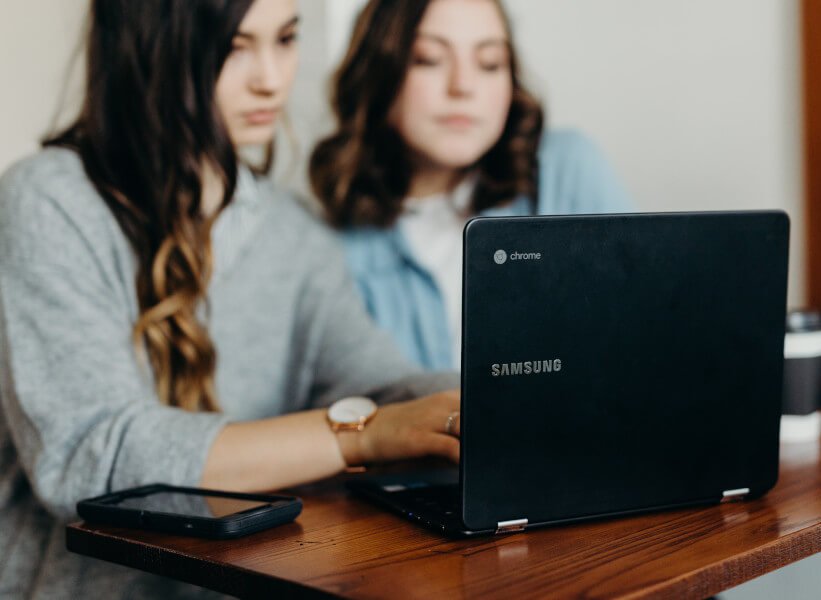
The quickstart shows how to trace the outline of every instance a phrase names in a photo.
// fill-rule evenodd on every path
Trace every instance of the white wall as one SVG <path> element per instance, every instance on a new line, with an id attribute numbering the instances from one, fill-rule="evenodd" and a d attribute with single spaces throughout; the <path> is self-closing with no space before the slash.
<path id="1" fill-rule="evenodd" d="M 776 207 L 786 209 L 794 219 L 789 302 L 795 306 L 804 300 L 801 196 L 797 0 L 507 0 L 529 80 L 547 102 L 552 125 L 578 127 L 596 139 L 610 157 L 641 210 L 731 209 Z M 77 38 L 88 0 L 32 0 L 5 3 L 0 24 L 0 81 L 4 82 L 0 103 L 0 171 L 13 159 L 35 149 L 55 110 L 64 72 Z M 344 51 L 352 19 L 364 0 L 300 0 L 303 15 L 302 64 L 290 110 L 297 147 L 295 156 L 287 143 L 281 144 L 276 176 L 304 190 L 304 161 L 313 140 L 330 126 L 326 106 L 328 76 Z"/>
<path id="2" fill-rule="evenodd" d="M 507 0 L 530 79 L 547 101 L 552 125 L 578 127 L 589 133 L 603 146 L 642 210 L 782 208 L 792 216 L 790 303 L 795 305 L 804 302 L 804 269 L 800 125 L 798 0 L 634 0 L 615 2 L 607 0 Z"/>
<path id="3" fill-rule="evenodd" d="M 78 43 L 80 30 L 85 18 L 88 0 L 27 0 L 3 2 L 0 24 L 0 134 L 0 173 L 16 159 L 37 149 L 39 139 L 46 131 L 55 115 L 64 86 L 66 72 Z M 68 103 L 77 99 L 76 87 L 69 89 Z"/>
<path id="4" fill-rule="evenodd" d="M 280 181 L 303 192 L 308 191 L 305 162 L 316 139 L 331 126 L 327 109 L 327 79 L 331 62 L 328 55 L 328 24 L 326 19 L 328 10 L 326 0 L 301 0 L 300 5 L 300 63 L 287 113 L 288 122 L 285 128 L 280 128 L 276 146 L 277 153 L 273 175 Z"/>

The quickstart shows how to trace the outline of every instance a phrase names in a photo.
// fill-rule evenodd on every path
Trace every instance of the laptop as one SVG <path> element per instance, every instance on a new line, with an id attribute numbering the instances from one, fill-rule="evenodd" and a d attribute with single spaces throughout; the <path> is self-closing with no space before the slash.
<path id="1" fill-rule="evenodd" d="M 463 309 L 461 390 L 461 457 L 458 469 L 360 477 L 347 483 L 355 493 L 449 536 L 503 533 L 547 525 L 757 497 L 769 490 L 777 481 L 788 258 L 789 219 L 782 211 L 475 218 L 464 230 Z"/>

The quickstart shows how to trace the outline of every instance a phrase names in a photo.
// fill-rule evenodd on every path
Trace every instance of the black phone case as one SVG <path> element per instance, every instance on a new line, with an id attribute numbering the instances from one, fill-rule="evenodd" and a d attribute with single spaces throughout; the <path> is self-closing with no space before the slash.
<path id="1" fill-rule="evenodd" d="M 151 484 L 95 497 L 77 502 L 77 513 L 87 522 L 131 528 L 147 529 L 182 535 L 221 539 L 236 538 L 293 521 L 302 511 L 302 500 L 296 497 L 272 495 L 249 494 L 157 484 Z M 286 505 L 262 507 L 219 518 L 158 512 L 132 508 L 119 507 L 108 503 L 121 501 L 126 498 L 143 496 L 160 492 L 178 492 L 201 496 L 208 496 L 239 499 L 272 503 L 288 501 Z"/>

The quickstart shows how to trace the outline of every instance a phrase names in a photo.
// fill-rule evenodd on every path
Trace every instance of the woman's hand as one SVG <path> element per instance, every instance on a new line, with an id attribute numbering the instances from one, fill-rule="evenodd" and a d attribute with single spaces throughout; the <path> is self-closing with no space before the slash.
<path id="1" fill-rule="evenodd" d="M 337 434 L 343 457 L 347 465 L 358 465 L 366 463 L 381 462 L 435 455 L 446 457 L 455 462 L 459 462 L 460 408 L 460 395 L 458 390 L 439 393 L 410 401 L 382 406 L 361 432 L 341 432 Z"/>
<path id="2" fill-rule="evenodd" d="M 200 483 L 202 487 L 235 491 L 251 492 L 285 488 L 332 476 L 348 466 L 436 455 L 458 462 L 460 425 L 459 417 L 460 399 L 458 390 L 440 393 L 410 401 L 382 406 L 361 432 L 334 432 L 329 426 L 324 408 L 253 421 L 229 423 L 220 432 L 212 445 Z"/>

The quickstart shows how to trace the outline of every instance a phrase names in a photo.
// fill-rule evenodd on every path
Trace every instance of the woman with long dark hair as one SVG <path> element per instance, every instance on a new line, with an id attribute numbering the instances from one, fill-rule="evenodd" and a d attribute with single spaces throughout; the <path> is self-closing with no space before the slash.
<path id="1" fill-rule="evenodd" d="M 266 171 L 275 124 L 286 100 L 296 68 L 298 20 L 294 0 L 94 0 L 92 7 L 85 102 L 75 123 L 46 141 L 44 150 L 10 168 L 0 182 L 0 597 L 165 597 L 195 590 L 132 570 L 69 554 L 64 548 L 63 529 L 79 499 L 157 481 L 230 490 L 271 490 L 330 476 L 350 465 L 433 454 L 458 459 L 458 393 L 443 392 L 381 407 L 359 401 L 353 429 L 320 407 L 359 393 L 387 401 L 409 399 L 453 385 L 453 377 L 429 377 L 407 363 L 384 334 L 373 327 L 349 281 L 335 240 L 287 195 L 257 176 L 237 158 L 242 145 L 267 145 Z"/>
<path id="2" fill-rule="evenodd" d="M 369 312 L 380 326 L 391 333 L 409 358 L 429 369 L 459 366 L 461 317 L 461 231 L 467 220 L 476 215 L 518 215 L 626 211 L 631 206 L 617 179 L 594 144 L 577 132 L 543 129 L 543 108 L 523 84 L 509 22 L 500 0 L 370 0 L 357 18 L 348 51 L 334 78 L 332 103 L 338 128 L 315 148 L 310 165 L 311 184 L 331 223 L 343 230 L 349 264 Z"/>

